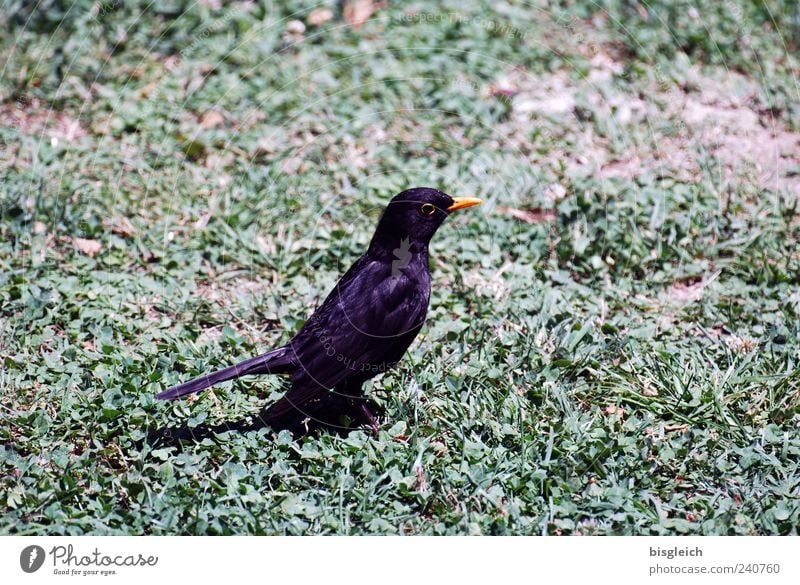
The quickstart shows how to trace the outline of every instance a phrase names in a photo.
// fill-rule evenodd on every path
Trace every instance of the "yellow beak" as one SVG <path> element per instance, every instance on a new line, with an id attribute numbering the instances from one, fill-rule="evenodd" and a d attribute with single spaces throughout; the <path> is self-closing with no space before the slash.
<path id="1" fill-rule="evenodd" d="M 458 197 L 453 199 L 454 203 L 446 209 L 447 212 L 451 212 L 460 209 L 469 207 L 483 203 L 481 199 L 472 197 Z"/>

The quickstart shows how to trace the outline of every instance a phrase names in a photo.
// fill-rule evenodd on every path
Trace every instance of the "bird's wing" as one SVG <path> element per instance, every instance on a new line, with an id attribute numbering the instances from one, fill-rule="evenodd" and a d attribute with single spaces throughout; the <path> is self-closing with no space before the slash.
<path id="1" fill-rule="evenodd" d="M 350 378 L 367 379 L 392 367 L 402 355 L 423 324 L 429 300 L 429 283 L 426 272 L 420 280 L 403 273 L 393 275 L 391 268 L 386 263 L 363 258 L 354 265 L 289 345 L 294 353 L 293 360 L 297 366 L 292 379 L 298 387 L 309 384 L 325 389 L 331 389 Z"/>

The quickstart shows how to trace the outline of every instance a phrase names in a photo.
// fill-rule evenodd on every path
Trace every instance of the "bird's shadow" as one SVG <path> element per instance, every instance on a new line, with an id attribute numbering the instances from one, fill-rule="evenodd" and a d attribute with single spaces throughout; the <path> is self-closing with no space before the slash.
<path id="1" fill-rule="evenodd" d="M 226 433 L 237 433 L 242 434 L 263 429 L 270 429 L 276 433 L 287 429 L 296 439 L 305 436 L 315 436 L 323 432 L 341 436 L 345 436 L 354 430 L 361 429 L 375 431 L 374 422 L 364 418 L 362 411 L 345 402 L 338 401 L 334 403 L 327 403 L 323 412 L 307 413 L 295 411 L 277 418 L 268 415 L 268 408 L 264 408 L 258 415 L 245 417 L 234 421 L 215 424 L 202 424 L 191 427 L 187 424 L 148 429 L 147 440 L 150 445 L 156 448 L 162 448 L 171 446 L 180 447 L 186 445 L 199 443 L 208 438 L 213 438 Z M 383 409 L 370 400 L 374 408 L 382 413 Z"/>
<path id="2" fill-rule="evenodd" d="M 247 417 L 235 421 L 211 425 L 205 424 L 193 426 L 185 425 L 179 425 L 149 429 L 147 436 L 148 443 L 154 447 L 159 448 L 171 446 L 180 446 L 187 443 L 198 443 L 207 438 L 212 438 L 218 435 L 230 432 L 245 433 L 271 427 L 260 417 Z"/>

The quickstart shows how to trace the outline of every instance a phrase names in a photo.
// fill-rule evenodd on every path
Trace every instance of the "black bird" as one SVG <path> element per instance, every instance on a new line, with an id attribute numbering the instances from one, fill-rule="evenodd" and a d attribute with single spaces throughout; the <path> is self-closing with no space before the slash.
<path id="1" fill-rule="evenodd" d="M 301 429 L 300 424 L 316 423 L 326 426 L 337 426 L 337 418 L 346 415 L 351 420 L 376 429 L 378 425 L 373 403 L 363 399 L 362 386 L 365 381 L 393 367 L 404 354 L 424 323 L 429 303 L 431 282 L 428 253 L 429 242 L 438 228 L 451 212 L 481 203 L 476 197 L 456 198 L 433 188 L 413 188 L 400 193 L 390 201 L 379 222 L 368 249 L 343 276 L 321 305 L 286 345 L 210 374 L 206 374 L 157 394 L 159 399 L 173 399 L 240 376 L 258 374 L 291 374 L 291 387 L 285 396 L 267 409 L 263 416 L 264 422 L 275 428 Z"/>

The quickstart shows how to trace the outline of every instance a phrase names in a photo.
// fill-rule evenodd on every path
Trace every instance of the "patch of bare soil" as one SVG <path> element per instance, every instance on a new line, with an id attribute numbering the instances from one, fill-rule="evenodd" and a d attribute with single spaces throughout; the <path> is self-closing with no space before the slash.
<path id="1" fill-rule="evenodd" d="M 623 67 L 610 56 L 599 52 L 592 60 L 590 73 L 579 81 L 563 70 L 541 77 L 516 70 L 496 80 L 489 88 L 503 87 L 503 95 L 512 95 L 512 117 L 510 131 L 516 142 L 533 122 L 542 130 L 572 144 L 569 149 L 554 148 L 538 156 L 537 164 L 564 163 L 569 168 L 605 178 L 634 178 L 645 173 L 654 173 L 686 182 L 698 181 L 708 165 L 707 156 L 712 156 L 712 178 L 721 183 L 749 181 L 765 189 L 800 193 L 800 133 L 792 131 L 780 120 L 775 118 L 756 83 L 743 75 L 722 71 L 711 77 L 694 68 L 690 71 L 691 89 L 655 82 L 643 88 L 631 88 L 615 80 Z"/>
<path id="2" fill-rule="evenodd" d="M 50 109 L 41 104 L 37 98 L 28 103 L 10 102 L 0 104 L 0 125 L 17 127 L 24 134 L 49 136 L 51 140 L 72 143 L 87 135 L 87 131 L 78 120 L 73 119 L 65 113 Z"/>

